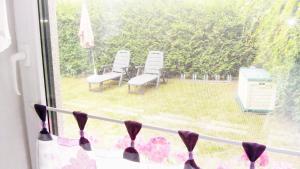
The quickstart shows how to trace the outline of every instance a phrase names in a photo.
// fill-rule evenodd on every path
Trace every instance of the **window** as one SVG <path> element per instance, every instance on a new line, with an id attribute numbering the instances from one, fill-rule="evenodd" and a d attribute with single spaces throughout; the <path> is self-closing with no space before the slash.
<path id="1" fill-rule="evenodd" d="M 40 27 L 47 33 L 41 37 L 52 35 L 43 41 L 47 87 L 50 105 L 72 110 L 78 110 L 92 114 L 123 120 L 131 119 L 144 123 L 169 128 L 190 130 L 206 135 L 241 141 L 252 141 L 283 148 L 299 151 L 300 88 L 299 69 L 300 64 L 299 55 L 299 2 L 295 0 L 290 1 L 270 0 L 263 1 L 221 0 L 111 0 L 59 0 L 55 3 L 49 1 L 49 7 L 43 8 L 43 12 L 49 10 L 49 27 Z M 118 140 L 126 134 L 124 128 L 103 122 L 89 120 L 87 130 L 100 142 L 99 147 L 104 148 L 118 146 Z M 206 159 L 232 161 L 232 154 L 240 155 L 240 150 L 234 147 L 200 140 L 199 147 L 196 151 L 200 161 L 209 167 L 213 162 Z M 77 125 L 71 116 L 57 115 L 58 122 L 51 129 L 66 137 L 74 137 L 78 135 Z M 180 152 L 185 152 L 180 139 L 174 136 L 163 135 L 170 143 L 175 157 L 164 162 L 173 164 L 180 156 Z M 300 166 L 298 158 L 273 154 L 272 159 L 280 159 L 295 168 Z M 144 131 L 141 137 L 143 142 L 156 135 L 162 135 Z M 52 113 L 52 120 L 56 122 L 56 115 Z M 106 65 L 112 65 L 110 70 Z"/>

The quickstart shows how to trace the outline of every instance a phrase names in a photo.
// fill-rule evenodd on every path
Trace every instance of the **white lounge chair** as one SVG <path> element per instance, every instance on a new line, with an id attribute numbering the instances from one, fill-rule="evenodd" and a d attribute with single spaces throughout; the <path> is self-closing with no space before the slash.
<path id="1" fill-rule="evenodd" d="M 115 57 L 115 59 L 110 72 L 105 71 L 112 66 L 111 65 L 107 65 L 103 66 L 104 68 L 103 74 L 101 75 L 92 75 L 87 78 L 87 80 L 89 84 L 89 88 L 91 91 L 91 85 L 97 83 L 101 84 L 100 85 L 101 90 L 103 86 L 103 82 L 110 80 L 115 80 L 119 79 L 119 86 L 121 86 L 123 79 L 123 77 L 126 73 L 126 71 L 129 65 L 130 57 L 130 52 L 125 50 L 121 50 L 119 51 L 118 51 Z"/>
<path id="2" fill-rule="evenodd" d="M 145 65 L 143 74 L 140 75 L 141 70 L 142 66 L 138 66 L 138 69 L 137 76 L 133 78 L 128 81 L 128 90 L 129 94 L 131 92 L 131 88 L 129 87 L 134 86 L 141 87 L 148 84 L 152 82 L 155 82 L 157 88 L 159 85 L 161 76 L 163 75 L 162 68 L 163 70 L 163 63 L 164 59 L 163 52 L 157 51 L 150 51 L 147 57 Z"/>

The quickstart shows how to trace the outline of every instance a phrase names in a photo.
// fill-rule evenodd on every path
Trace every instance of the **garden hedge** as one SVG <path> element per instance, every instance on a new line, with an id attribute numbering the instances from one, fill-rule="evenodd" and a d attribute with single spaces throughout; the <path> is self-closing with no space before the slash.
<path id="1" fill-rule="evenodd" d="M 195 73 L 199 75 L 208 74 L 237 75 L 240 66 L 248 66 L 252 64 L 260 65 L 271 72 L 278 87 L 278 99 L 276 110 L 281 113 L 300 122 L 300 89 L 299 85 L 300 31 L 299 23 L 293 26 L 287 24 L 288 19 L 293 18 L 300 19 L 299 0 L 188 0 L 128 0 L 124 1 L 110 0 L 88 0 L 89 9 L 95 40 L 94 54 L 98 71 L 101 71 L 101 66 L 112 62 L 117 51 L 121 49 L 130 50 L 132 55 L 131 65 L 143 65 L 149 50 L 162 50 L 165 55 L 165 69 L 174 74 L 184 73 L 188 74 Z M 75 0 L 57 1 L 57 10 L 59 41 L 59 48 L 61 72 L 63 76 L 75 76 L 92 73 L 92 66 L 88 61 L 88 50 L 82 49 L 79 45 L 78 31 L 79 27 L 81 7 L 81 1 Z"/>

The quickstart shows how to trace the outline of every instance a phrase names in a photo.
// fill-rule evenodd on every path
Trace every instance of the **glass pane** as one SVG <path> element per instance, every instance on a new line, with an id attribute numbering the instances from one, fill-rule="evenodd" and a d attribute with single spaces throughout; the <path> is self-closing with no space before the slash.
<path id="1" fill-rule="evenodd" d="M 56 3 L 49 1 L 53 64 L 55 70 L 56 100 L 57 107 L 70 110 L 78 110 L 91 114 L 122 120 L 134 120 L 147 124 L 178 130 L 190 130 L 201 134 L 240 141 L 249 141 L 265 144 L 269 147 L 274 147 L 300 151 L 300 85 L 300 47 L 300 19 L 299 2 L 295 0 L 286 1 L 278 0 L 255 0 L 251 1 L 237 0 L 125 0 L 57 0 Z M 194 151 L 198 164 L 204 168 L 246 168 L 247 161 L 240 160 L 243 153 L 242 148 L 203 140 L 200 139 Z M 99 141 L 96 147 L 103 149 L 117 149 L 128 143 L 127 133 L 124 126 L 93 120 L 89 120 L 85 131 Z M 160 136 L 161 143 L 170 143 L 170 151 L 166 160 L 157 160 L 146 152 L 145 158 L 155 163 L 175 164 L 181 159 L 181 165 L 187 157 L 186 149 L 179 136 L 143 129 L 138 136 L 142 145 L 147 145 L 151 138 Z M 299 157 L 278 154 L 268 152 L 269 163 L 260 167 L 275 169 L 280 168 L 293 169 L 300 168 Z M 59 120 L 60 136 L 71 138 L 79 138 L 77 124 L 72 116 L 60 115 Z"/>

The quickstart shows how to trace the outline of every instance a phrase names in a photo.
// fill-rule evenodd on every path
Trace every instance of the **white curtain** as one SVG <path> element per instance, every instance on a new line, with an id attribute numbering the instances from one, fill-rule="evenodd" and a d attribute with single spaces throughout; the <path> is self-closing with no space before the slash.
<path id="1" fill-rule="evenodd" d="M 100 149 L 90 151 L 86 151 L 81 148 L 78 144 L 78 140 L 74 139 L 69 139 L 60 137 L 52 136 L 54 140 L 48 141 L 43 141 L 37 140 L 37 165 L 39 169 L 182 169 L 184 165 L 170 166 L 160 165 L 140 163 L 134 162 L 129 161 L 122 158 L 123 151 L 114 151 L 110 150 L 108 151 L 104 151 Z"/>
<path id="2" fill-rule="evenodd" d="M 6 0 L 0 0 L 0 52 L 4 51 L 6 49 L 10 46 L 11 42 L 11 38 L 10 36 L 8 22 L 7 15 L 7 11 Z"/>

